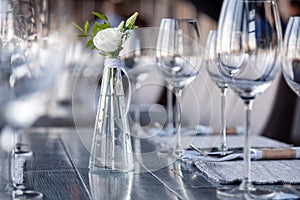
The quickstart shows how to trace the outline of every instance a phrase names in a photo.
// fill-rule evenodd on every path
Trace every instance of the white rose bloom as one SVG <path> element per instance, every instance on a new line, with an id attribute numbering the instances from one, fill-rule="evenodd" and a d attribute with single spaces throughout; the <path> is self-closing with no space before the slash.
<path id="1" fill-rule="evenodd" d="M 123 33 L 121 32 L 116 28 L 107 28 L 97 33 L 93 40 L 94 45 L 100 50 L 104 52 L 112 52 L 116 51 L 119 47 L 120 46 Z"/>

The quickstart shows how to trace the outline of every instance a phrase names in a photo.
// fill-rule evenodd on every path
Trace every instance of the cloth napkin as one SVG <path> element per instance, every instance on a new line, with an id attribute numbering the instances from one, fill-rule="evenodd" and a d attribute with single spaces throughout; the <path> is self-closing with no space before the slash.
<path id="1" fill-rule="evenodd" d="M 253 182 L 259 184 L 289 183 L 300 184 L 300 159 L 295 159 L 293 160 L 263 160 L 251 161 L 251 177 Z M 189 153 L 190 158 L 189 162 L 192 161 L 195 165 L 208 179 L 221 184 L 229 184 L 237 181 L 241 181 L 243 177 L 243 161 L 239 160 L 222 162 L 212 162 L 200 160 L 197 152 L 193 155 Z M 182 140 L 182 145 L 185 149 L 191 144 L 199 148 L 206 148 L 219 147 L 220 145 L 221 137 L 217 135 L 197 136 L 185 136 L 183 133 Z M 263 147 L 268 148 L 291 147 L 292 145 L 284 143 L 265 137 L 256 135 L 251 137 L 251 147 L 255 147 L 259 148 Z M 176 143 L 176 137 L 173 135 L 169 136 L 156 136 L 152 138 L 149 138 L 157 147 L 162 149 L 166 146 L 171 146 Z M 229 148 L 236 148 L 243 147 L 244 137 L 243 135 L 233 135 L 227 137 L 227 144 Z"/>
<path id="2" fill-rule="evenodd" d="M 300 184 L 300 160 L 298 159 L 296 160 L 285 160 L 251 161 L 251 177 L 253 182 L 259 184 L 268 184 L 281 183 Z M 199 160 L 195 160 L 194 163 L 199 170 L 209 179 L 215 182 L 222 184 L 228 184 L 233 183 L 237 181 L 241 181 L 243 177 L 243 161 L 214 162 L 210 162 Z"/>
<path id="3" fill-rule="evenodd" d="M 300 159 L 294 159 L 292 160 L 263 160 L 251 161 L 251 177 L 253 182 L 259 184 L 289 183 L 294 184 L 300 184 Z M 243 169 L 244 163 L 242 160 L 221 162 L 214 162 L 204 161 L 200 159 L 196 156 L 193 156 L 193 161 L 196 167 L 209 179 L 215 182 L 222 184 L 230 184 L 243 179 Z M 291 146 L 291 145 L 261 136 L 253 136 L 251 142 L 253 147 L 287 147 Z M 242 147 L 243 143 L 243 136 L 228 136 L 228 146 L 231 148 L 238 147 Z"/>

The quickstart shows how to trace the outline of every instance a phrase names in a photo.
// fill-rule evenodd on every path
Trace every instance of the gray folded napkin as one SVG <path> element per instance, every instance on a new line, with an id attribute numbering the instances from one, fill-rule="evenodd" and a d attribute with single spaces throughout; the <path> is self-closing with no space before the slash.
<path id="1" fill-rule="evenodd" d="M 300 159 L 293 159 L 291 160 L 257 160 L 251 161 L 251 178 L 254 183 L 263 184 L 285 183 L 298 184 L 300 183 Z M 209 179 L 218 183 L 223 184 L 229 184 L 243 179 L 243 166 L 244 162 L 240 160 L 221 162 L 215 162 L 205 161 L 194 155 L 192 158 L 194 163 L 199 170 Z M 271 148 L 290 147 L 290 145 L 274 140 L 265 137 L 259 136 L 254 136 L 251 143 L 253 147 L 269 147 Z M 238 147 L 242 147 L 243 143 L 243 138 L 235 136 L 236 137 L 228 137 L 228 146 L 231 148 Z"/>
<path id="2" fill-rule="evenodd" d="M 295 183 L 300 184 L 300 159 L 294 159 L 292 160 L 259 160 L 251 162 L 251 168 L 252 182 L 260 184 L 287 183 Z M 218 162 L 202 161 L 204 160 L 199 159 L 199 154 L 195 152 L 194 155 L 189 152 L 188 162 L 192 161 L 201 172 L 209 179 L 221 184 L 229 184 L 237 181 L 241 181 L 243 177 L 243 161 L 241 160 L 236 161 Z M 186 136 L 182 135 L 182 141 L 183 147 L 189 147 L 190 143 L 199 148 L 211 148 L 220 146 L 221 137 L 213 135 L 207 136 Z M 252 147 L 261 148 L 263 147 L 270 148 L 291 147 L 291 145 L 261 136 L 253 136 L 251 141 Z M 172 134 L 171 136 L 161 137 L 156 136 L 148 139 L 157 145 L 168 146 L 173 142 L 176 141 L 176 137 Z M 244 139 L 243 135 L 227 136 L 227 144 L 229 148 L 236 148 L 243 147 L 243 143 Z"/>
<path id="3" fill-rule="evenodd" d="M 251 178 L 254 183 L 263 184 L 285 183 L 296 184 L 300 184 L 300 160 L 299 159 L 295 160 L 285 160 L 251 161 Z M 222 184 L 227 184 L 243 180 L 243 161 L 214 162 L 203 161 L 198 159 L 193 162 L 199 170 L 209 179 L 215 182 Z"/>

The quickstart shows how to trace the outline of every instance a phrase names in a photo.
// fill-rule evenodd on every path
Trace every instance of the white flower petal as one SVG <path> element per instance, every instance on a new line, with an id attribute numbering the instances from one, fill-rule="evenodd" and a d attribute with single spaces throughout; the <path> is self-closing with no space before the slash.
<path id="1" fill-rule="evenodd" d="M 116 28 L 107 28 L 97 33 L 93 40 L 94 45 L 101 51 L 106 52 L 113 52 L 117 50 L 120 47 L 123 33 L 121 32 Z"/>

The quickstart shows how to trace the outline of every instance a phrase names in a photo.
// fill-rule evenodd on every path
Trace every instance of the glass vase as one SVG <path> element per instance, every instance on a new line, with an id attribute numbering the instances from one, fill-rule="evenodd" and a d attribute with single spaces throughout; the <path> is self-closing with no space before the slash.
<path id="1" fill-rule="evenodd" d="M 124 93 L 122 81 L 122 69 L 120 58 L 105 58 L 104 69 L 101 86 L 94 129 L 89 166 L 90 170 L 97 171 L 110 171 L 125 172 L 132 171 L 134 167 L 133 158 L 133 154 L 126 109 L 124 97 Z"/>

